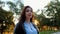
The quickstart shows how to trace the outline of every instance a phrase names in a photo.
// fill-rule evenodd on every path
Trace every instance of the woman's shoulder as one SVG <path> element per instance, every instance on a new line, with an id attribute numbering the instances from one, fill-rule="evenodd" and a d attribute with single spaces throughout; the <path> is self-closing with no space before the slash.
<path id="1" fill-rule="evenodd" d="M 33 25 L 37 30 L 39 33 L 39 29 L 38 29 L 37 25 L 36 25 L 33 23 L 32 22 Z"/>
<path id="2" fill-rule="evenodd" d="M 15 26 L 15 29 L 18 28 L 19 24 L 18 22 Z"/>
<path id="3" fill-rule="evenodd" d="M 19 24 L 18 22 L 15 26 L 15 27 L 19 26 Z"/>

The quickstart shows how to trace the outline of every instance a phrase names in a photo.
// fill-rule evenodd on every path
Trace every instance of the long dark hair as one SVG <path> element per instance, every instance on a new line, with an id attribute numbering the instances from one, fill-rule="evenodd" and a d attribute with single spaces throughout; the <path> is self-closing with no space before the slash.
<path id="1" fill-rule="evenodd" d="M 21 15 L 19 19 L 19 23 L 22 24 L 23 24 L 26 18 L 25 13 L 27 8 L 31 8 L 32 13 L 33 11 L 33 9 L 29 6 L 25 6 L 22 11 Z M 32 19 L 31 17 L 30 22 L 33 22 L 34 18 L 34 15 L 32 15 Z"/>

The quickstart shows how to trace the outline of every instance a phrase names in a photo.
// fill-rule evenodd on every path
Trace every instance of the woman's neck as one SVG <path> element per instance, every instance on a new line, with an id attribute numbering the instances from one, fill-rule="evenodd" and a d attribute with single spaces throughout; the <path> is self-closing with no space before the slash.
<path id="1" fill-rule="evenodd" d="M 26 19 L 27 22 L 30 23 L 30 19 Z"/>

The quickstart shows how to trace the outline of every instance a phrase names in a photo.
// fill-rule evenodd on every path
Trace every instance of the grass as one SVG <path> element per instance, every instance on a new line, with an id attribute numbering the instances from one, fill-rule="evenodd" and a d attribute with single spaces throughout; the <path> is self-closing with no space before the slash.
<path id="1" fill-rule="evenodd" d="M 50 34 L 56 32 L 60 32 L 58 30 L 56 31 L 52 30 L 54 31 L 42 31 L 38 34 Z"/>

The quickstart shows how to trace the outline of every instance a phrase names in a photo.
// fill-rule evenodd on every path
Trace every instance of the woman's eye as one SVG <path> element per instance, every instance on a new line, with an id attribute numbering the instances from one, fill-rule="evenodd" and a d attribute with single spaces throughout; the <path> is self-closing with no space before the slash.
<path id="1" fill-rule="evenodd" d="M 28 12 L 29 12 L 29 10 L 25 11 Z"/>
<path id="2" fill-rule="evenodd" d="M 27 10 L 26 12 L 30 12 L 28 11 L 33 12 L 31 10 Z"/>

